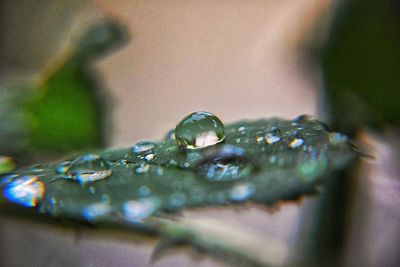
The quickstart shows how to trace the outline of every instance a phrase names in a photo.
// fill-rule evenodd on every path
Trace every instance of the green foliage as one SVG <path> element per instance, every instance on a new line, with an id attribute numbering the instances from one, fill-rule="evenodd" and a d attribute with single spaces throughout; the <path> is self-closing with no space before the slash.
<path id="1" fill-rule="evenodd" d="M 45 82 L 37 91 L 38 97 L 34 99 L 31 105 L 31 111 L 34 115 L 37 123 L 33 137 L 31 141 L 32 145 L 40 150 L 69 151 L 75 149 L 99 146 L 103 143 L 103 113 L 104 107 L 98 95 L 96 86 L 93 75 L 90 72 L 74 62 L 71 62 L 64 65 Z"/>
<path id="2" fill-rule="evenodd" d="M 384 123 L 399 124 L 400 120 L 400 110 L 398 106 L 400 79 L 400 40 L 399 29 L 400 21 L 398 17 L 399 6 L 396 1 L 381 2 L 371 0 L 365 1 L 353 0 L 344 2 L 335 19 L 328 41 L 322 51 L 321 58 L 325 81 L 326 93 L 333 128 L 350 133 L 354 133 L 363 126 L 381 127 Z"/>
<path id="3" fill-rule="evenodd" d="M 33 82 L 14 92 L 13 88 L 4 88 L 1 93 L 5 96 L 1 98 L 2 106 L 0 110 L 0 135 L 1 139 L 0 146 L 1 153 L 14 154 L 21 151 L 28 152 L 42 151 L 61 152 L 98 147 L 104 144 L 105 138 L 105 115 L 106 104 L 101 93 L 101 87 L 98 81 L 99 77 L 92 67 L 93 60 L 103 56 L 124 44 L 129 39 L 126 29 L 114 20 L 104 19 L 90 26 L 79 39 L 65 51 L 51 61 L 50 67 L 42 71 L 37 84 Z"/>

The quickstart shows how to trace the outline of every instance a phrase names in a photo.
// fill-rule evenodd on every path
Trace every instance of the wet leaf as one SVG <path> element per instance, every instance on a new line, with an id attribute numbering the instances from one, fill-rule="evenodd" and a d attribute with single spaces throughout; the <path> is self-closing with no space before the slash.
<path id="1" fill-rule="evenodd" d="M 222 142 L 202 149 L 190 150 L 180 148 L 170 134 L 164 142 L 140 142 L 131 148 L 104 150 L 67 158 L 53 164 L 39 165 L 18 170 L 13 174 L 4 177 L 2 181 L 4 197 L 10 202 L 36 208 L 39 213 L 45 213 L 55 217 L 65 217 L 92 223 L 112 221 L 122 224 L 139 225 L 146 225 L 148 218 L 161 215 L 167 212 L 174 212 L 187 208 L 236 204 L 246 201 L 271 205 L 281 200 L 294 199 L 315 191 L 315 187 L 329 177 L 332 172 L 349 164 L 356 156 L 351 143 L 347 137 L 339 133 L 329 132 L 323 123 L 303 117 L 292 120 L 276 119 L 238 122 L 225 127 L 226 139 Z"/>

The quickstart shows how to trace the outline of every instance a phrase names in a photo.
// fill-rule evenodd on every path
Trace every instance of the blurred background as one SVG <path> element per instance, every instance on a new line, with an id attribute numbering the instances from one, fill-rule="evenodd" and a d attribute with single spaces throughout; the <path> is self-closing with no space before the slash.
<path id="1" fill-rule="evenodd" d="M 296 1 L 108 1 L 104 0 L 82 1 L 4 1 L 0 5 L 0 172 L 21 165 L 56 159 L 68 153 L 102 146 L 125 147 L 141 140 L 160 140 L 186 114 L 200 110 L 211 111 L 226 123 L 242 119 L 267 118 L 273 116 L 292 118 L 300 114 L 309 114 L 330 124 L 334 130 L 340 130 L 365 143 L 374 159 L 362 159 L 349 178 L 345 174 L 320 197 L 304 199 L 301 203 L 281 205 L 279 210 L 271 213 L 256 207 L 248 207 L 237 212 L 229 208 L 186 212 L 183 218 L 232 227 L 234 231 L 247 233 L 249 240 L 257 240 L 271 256 L 271 266 L 296 265 L 309 261 L 302 254 L 304 247 L 315 249 L 311 262 L 317 266 L 397 266 L 400 261 L 398 254 L 400 237 L 399 222 L 400 191 L 398 161 L 398 131 L 400 112 L 397 102 L 400 97 L 400 33 L 399 4 L 395 1 L 344 1 L 322 0 Z M 0 266 L 148 266 L 154 244 L 130 242 L 122 238 L 101 237 L 84 231 L 53 228 L 37 223 L 2 217 L 0 221 Z M 204 257 L 199 260 L 181 252 L 155 262 L 153 266 L 220 266 L 220 262 Z"/>

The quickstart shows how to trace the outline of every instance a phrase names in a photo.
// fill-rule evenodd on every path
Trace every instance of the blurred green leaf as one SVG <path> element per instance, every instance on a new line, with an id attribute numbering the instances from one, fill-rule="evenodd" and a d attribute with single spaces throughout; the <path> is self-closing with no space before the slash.
<path id="1" fill-rule="evenodd" d="M 62 152 L 102 146 L 105 140 L 105 125 L 106 97 L 102 95 L 101 85 L 99 81 L 99 75 L 92 67 L 93 60 L 108 53 L 124 44 L 128 39 L 128 34 L 125 28 L 115 21 L 108 18 L 97 22 L 90 26 L 86 31 L 76 42 L 57 57 L 52 62 L 42 73 L 39 77 L 39 82 L 27 86 L 31 90 L 19 90 L 17 94 L 6 88 L 1 91 L 4 95 L 8 94 L 10 96 L 1 100 L 3 104 L 0 114 L 2 120 L 0 124 L 0 136 L 4 136 L 0 149 L 4 153 L 16 154 L 15 152 L 24 150 L 26 152 L 41 151 Z M 20 94 L 23 101 L 18 99 Z"/>
<path id="2" fill-rule="evenodd" d="M 397 105 L 400 97 L 400 30 L 400 21 L 398 15 L 400 7 L 396 1 L 387 1 L 383 2 L 371 0 L 364 1 L 352 0 L 343 2 L 338 11 L 333 24 L 329 39 L 322 51 L 321 58 L 325 82 L 326 97 L 333 128 L 353 134 L 360 128 L 366 126 L 380 128 L 386 123 L 399 125 L 400 119 L 400 110 Z"/>

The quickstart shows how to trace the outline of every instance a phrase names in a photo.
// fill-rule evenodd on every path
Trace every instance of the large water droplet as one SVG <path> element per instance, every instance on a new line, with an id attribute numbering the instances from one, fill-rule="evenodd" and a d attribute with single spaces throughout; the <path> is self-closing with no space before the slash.
<path id="1" fill-rule="evenodd" d="M 197 149 L 206 147 L 214 145 L 223 141 L 226 137 L 223 123 L 214 115 L 210 113 L 206 112 L 195 112 L 183 118 L 178 124 L 175 129 L 175 139 L 179 147 L 183 149 Z"/>
<path id="2" fill-rule="evenodd" d="M 134 156 L 140 160 L 150 161 L 155 158 L 154 150 L 156 145 L 155 144 L 155 143 L 148 141 L 143 141 L 136 143 L 132 148 L 132 152 Z"/>
<path id="3" fill-rule="evenodd" d="M 204 177 L 209 181 L 231 181 L 240 179 L 246 177 L 255 169 L 255 165 L 251 161 L 246 155 L 244 149 L 235 146 L 225 145 L 219 149 L 200 163 L 198 168 L 199 170 L 199 174 Z"/>
<path id="4" fill-rule="evenodd" d="M 94 154 L 87 154 L 82 156 L 75 160 L 67 170 L 65 178 L 78 181 L 82 183 L 92 182 L 104 179 L 110 176 L 112 172 L 110 168 L 109 163 L 102 158 L 98 155 Z"/>
<path id="5" fill-rule="evenodd" d="M 16 178 L 11 182 L 4 187 L 4 196 L 9 200 L 15 203 L 28 207 L 35 207 L 39 201 L 41 201 L 44 195 L 45 191 L 44 183 L 39 180 L 37 176 L 21 176 Z"/>
<path id="6" fill-rule="evenodd" d="M 152 198 L 143 198 L 141 199 L 128 201 L 124 203 L 123 208 L 124 214 L 126 219 L 133 222 L 139 222 L 147 218 L 153 214 L 157 209 L 159 205 L 159 201 L 156 200 Z"/>

